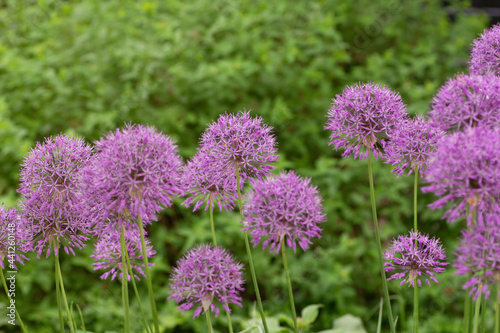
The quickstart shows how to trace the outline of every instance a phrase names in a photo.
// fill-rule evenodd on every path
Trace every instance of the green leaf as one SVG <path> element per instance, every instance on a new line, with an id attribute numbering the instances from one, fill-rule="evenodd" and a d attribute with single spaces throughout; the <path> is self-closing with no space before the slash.
<path id="1" fill-rule="evenodd" d="M 312 324 L 317 318 L 319 313 L 319 308 L 324 306 L 321 304 L 313 304 L 306 307 L 302 310 L 302 321 L 304 326 L 308 326 Z"/>

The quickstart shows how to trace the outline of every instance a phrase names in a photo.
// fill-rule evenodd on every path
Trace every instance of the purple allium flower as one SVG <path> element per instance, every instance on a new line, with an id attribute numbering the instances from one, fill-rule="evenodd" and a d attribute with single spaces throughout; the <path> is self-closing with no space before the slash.
<path id="1" fill-rule="evenodd" d="M 389 142 L 386 147 L 387 159 L 386 163 L 391 163 L 396 167 L 391 171 L 399 176 L 403 174 L 408 167 L 409 170 L 408 175 L 417 169 L 423 177 L 423 172 L 426 168 L 427 162 L 437 143 L 443 134 L 441 131 L 431 126 L 426 118 L 417 115 L 414 119 L 407 118 L 391 133 Z"/>
<path id="2" fill-rule="evenodd" d="M 431 185 L 422 187 L 422 192 L 432 192 L 437 196 L 441 198 L 428 206 L 432 209 L 441 208 L 448 203 L 453 203 L 452 207 L 442 216 L 450 222 L 454 221 L 465 215 L 468 204 L 471 212 L 475 209 L 477 213 L 487 212 L 498 209 L 500 194 L 500 129 L 472 128 L 463 133 L 459 132 L 444 136 L 439 142 L 435 152 L 429 161 L 424 180 Z M 470 223 L 471 213 L 468 217 Z"/>
<path id="3" fill-rule="evenodd" d="M 385 267 L 386 272 L 397 270 L 402 270 L 402 272 L 397 272 L 387 279 L 388 281 L 396 279 L 403 279 L 401 285 L 407 282 L 414 288 L 416 279 L 419 287 L 422 285 L 421 280 L 422 274 L 430 287 L 429 279 L 437 283 L 436 273 L 441 273 L 446 270 L 442 267 L 447 265 L 445 252 L 441 245 L 440 240 L 433 237 L 432 239 L 427 235 L 423 235 L 418 231 L 411 230 L 409 236 L 398 236 L 398 239 L 393 239 L 391 247 L 384 252 L 384 259 L 386 260 Z"/>
<path id="4" fill-rule="evenodd" d="M 230 252 L 220 247 L 215 247 L 211 245 L 201 245 L 188 251 L 184 257 L 178 261 L 177 266 L 173 271 L 171 277 L 170 291 L 171 295 L 167 299 L 175 299 L 177 304 L 182 303 L 178 308 L 182 310 L 182 313 L 196 306 L 193 317 L 199 316 L 202 311 L 206 312 L 210 309 L 217 317 L 220 311 L 217 302 L 227 311 L 231 312 L 228 305 L 232 303 L 241 307 L 242 303 L 242 299 L 238 294 L 245 289 L 243 287 L 244 282 L 242 270 L 244 266 L 235 260 Z"/>
<path id="5" fill-rule="evenodd" d="M 246 194 L 243 209 L 244 218 L 242 222 L 244 231 L 250 231 L 254 248 L 264 237 L 263 250 L 270 244 L 270 250 L 279 252 L 282 238 L 285 238 L 287 245 L 296 251 L 296 241 L 303 250 L 308 249 L 312 237 L 321 237 L 321 229 L 318 225 L 326 220 L 326 216 L 322 211 L 322 199 L 316 187 L 310 184 L 310 179 L 298 177 L 294 172 L 282 172 L 279 176 L 271 176 L 263 180 L 251 179 L 252 190 Z"/>
<path id="6" fill-rule="evenodd" d="M 347 86 L 341 94 L 337 94 L 328 111 L 328 118 L 325 129 L 332 131 L 329 144 L 334 146 L 336 150 L 341 147 L 347 147 L 341 157 L 347 157 L 353 154 L 354 158 L 364 159 L 368 157 L 368 148 L 373 151 L 375 158 L 379 155 L 384 154 L 383 148 L 389 135 L 403 120 L 407 113 L 406 107 L 398 93 L 393 92 L 387 87 L 372 83 L 359 83 L 351 86 Z"/>
<path id="7" fill-rule="evenodd" d="M 94 160 L 84 171 L 85 194 L 89 204 L 94 207 L 92 214 L 103 221 L 116 221 L 128 224 L 140 216 L 145 224 L 149 224 L 151 220 L 156 220 L 155 214 L 162 209 L 161 205 L 169 207 L 172 203 L 172 197 L 182 194 L 181 175 L 182 160 L 178 154 L 177 147 L 169 137 L 159 132 L 153 127 L 141 125 L 126 125 L 125 127 L 109 133 L 103 138 L 96 142 L 96 155 Z M 102 226 L 96 228 L 96 233 L 101 233 Z"/>
<path id="8" fill-rule="evenodd" d="M 120 279 L 123 277 L 122 262 L 122 255 L 120 237 L 120 229 L 116 228 L 106 230 L 96 242 L 94 254 L 90 256 L 95 259 L 94 270 L 98 270 L 103 269 L 108 271 L 101 275 L 101 279 L 106 279 L 111 275 L 112 281 L 119 274 Z M 142 269 L 145 267 L 143 260 L 140 236 L 138 228 L 135 226 L 131 229 L 125 231 L 124 236 L 128 257 L 129 256 L 132 272 L 129 271 L 127 279 L 130 280 L 131 273 L 137 280 L 141 279 L 137 275 L 132 273 L 135 271 L 144 277 L 146 277 Z M 145 246 L 148 259 L 157 254 L 150 243 L 149 239 L 145 238 Z M 153 263 L 149 263 L 149 266 L 153 266 Z"/>
<path id="9" fill-rule="evenodd" d="M 470 73 L 480 75 L 488 73 L 493 73 L 500 77 L 500 23 L 490 28 L 485 30 L 478 39 L 474 40 L 471 51 L 471 58 L 469 62 L 469 69 Z"/>
<path id="10" fill-rule="evenodd" d="M 83 217 L 82 204 L 83 197 L 79 189 L 81 177 L 80 169 L 91 161 L 92 153 L 91 147 L 80 138 L 71 138 L 64 135 L 46 138 L 44 143 L 38 142 L 35 147 L 25 157 L 20 169 L 20 188 L 18 192 L 22 194 L 22 209 L 31 224 L 34 237 L 33 242 L 33 247 L 39 257 L 46 249 L 46 257 L 50 255 L 51 247 L 55 246 L 56 255 L 61 244 L 65 252 L 74 254 L 73 248 L 81 249 L 88 237 L 79 233 L 88 234 L 92 222 Z"/>
<path id="11" fill-rule="evenodd" d="M 213 210 L 213 206 L 218 205 L 220 209 L 232 210 L 237 199 L 237 187 L 233 169 L 226 166 L 224 161 L 218 160 L 213 160 L 200 148 L 197 153 L 189 160 L 183 169 L 183 181 L 185 185 L 187 194 L 191 196 L 182 203 L 188 207 L 194 204 L 193 211 L 199 209 L 206 202 L 205 209 L 206 211 L 209 207 Z M 240 180 L 240 186 L 243 184 L 243 176 Z"/>
<path id="12" fill-rule="evenodd" d="M 491 290 L 495 290 L 500 283 L 500 219 L 498 215 L 490 220 L 489 224 L 472 226 L 471 230 L 463 230 L 460 244 L 457 248 L 456 254 L 456 258 L 454 266 L 457 270 L 456 274 L 469 276 L 469 280 L 464 284 L 463 289 L 471 288 L 469 294 L 474 296 L 476 300 L 481 293 L 488 299 Z M 499 291 L 498 297 L 500 297 Z"/>
<path id="13" fill-rule="evenodd" d="M 484 127 L 497 125 L 500 121 L 500 79 L 491 73 L 483 76 L 459 74 L 445 83 L 434 97 L 431 103 L 431 109 L 428 114 L 434 126 L 448 132 L 459 131 L 472 127 L 482 126 Z"/>
<path id="14" fill-rule="evenodd" d="M 271 134 L 272 128 L 266 124 L 262 123 L 262 118 L 258 117 L 252 118 L 249 111 L 245 111 L 237 114 L 226 114 L 220 115 L 216 122 L 211 123 L 203 134 L 200 143 L 201 147 L 211 159 L 221 161 L 230 169 L 240 168 L 243 178 L 254 177 L 261 178 L 269 174 L 270 170 L 276 167 L 270 164 L 273 163 L 278 159 L 277 150 L 277 143 L 275 137 Z"/>
<path id="15" fill-rule="evenodd" d="M 0 264 L 3 270 L 6 267 L 10 267 L 10 269 L 17 269 L 15 262 L 17 262 L 24 265 L 23 260 L 30 260 L 20 252 L 27 252 L 31 251 L 31 240 L 32 236 L 30 231 L 28 222 L 23 214 L 19 213 L 17 209 L 13 208 L 5 208 L 4 206 L 0 206 Z M 11 262 L 5 266 L 4 261 Z"/>

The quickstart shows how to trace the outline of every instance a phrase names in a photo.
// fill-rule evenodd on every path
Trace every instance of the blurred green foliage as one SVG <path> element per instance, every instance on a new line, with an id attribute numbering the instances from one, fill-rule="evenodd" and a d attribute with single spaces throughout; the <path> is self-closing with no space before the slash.
<path id="1" fill-rule="evenodd" d="M 381 291 L 369 200 L 366 162 L 344 160 L 328 146 L 328 134 L 323 128 L 330 101 L 346 85 L 361 81 L 378 82 L 400 92 L 412 113 L 425 113 L 433 95 L 447 78 L 465 69 L 470 43 L 488 22 L 484 16 L 466 16 L 461 13 L 467 2 L 450 1 L 457 13 L 452 20 L 437 0 L 397 1 L 333 1 L 197 0 L 190 1 L 6 0 L 0 2 L 0 200 L 11 206 L 16 203 L 17 173 L 22 157 L 37 140 L 61 133 L 80 135 L 91 141 L 126 122 L 149 123 L 175 138 L 185 159 L 194 154 L 200 133 L 219 113 L 250 109 L 274 127 L 280 145 L 278 169 L 294 169 L 320 187 L 328 217 L 322 237 L 308 252 L 289 253 L 298 314 L 310 304 L 323 304 L 310 331 L 332 330 L 334 321 L 349 313 L 362 319 L 367 332 L 375 332 Z M 156 249 L 154 281 L 162 328 L 167 332 L 206 332 L 204 319 L 192 320 L 189 312 L 182 316 L 172 301 L 167 301 L 169 271 L 179 257 L 195 244 L 210 241 L 208 217 L 204 212 L 193 213 L 181 206 L 179 198 L 174 206 L 164 211 L 148 232 Z M 98 272 L 92 272 L 91 244 L 80 253 L 61 258 L 68 297 L 82 308 L 86 328 L 98 333 L 122 330 L 120 284 L 116 281 L 100 281 Z M 58 326 L 52 260 L 32 258 L 17 274 L 19 310 L 32 332 L 54 332 Z M 385 243 L 412 226 L 412 177 L 395 177 L 388 166 L 379 163 L 374 167 L 381 235 Z M 451 267 L 433 288 L 421 288 L 421 333 L 459 331 L 463 305 L 462 279 L 453 276 Z M 254 254 L 265 308 L 275 326 L 286 327 L 288 307 L 281 259 L 255 248 Z M 433 196 L 423 195 L 419 202 L 421 230 L 441 237 L 451 258 L 462 223 L 448 225 L 439 219 L 441 214 L 426 209 Z M 221 243 L 246 264 L 238 213 L 216 213 L 217 236 Z M 394 308 L 401 326 L 410 327 L 412 290 L 395 282 L 390 284 Z M 234 323 L 243 330 L 255 318 L 253 289 L 249 280 L 243 308 L 234 310 Z M 142 329 L 136 300 L 132 300 L 134 332 Z M 227 330 L 223 315 L 214 322 L 219 333 Z M 146 285 L 140 282 L 143 304 L 148 309 Z M 7 324 L 0 316 L 0 327 Z"/>

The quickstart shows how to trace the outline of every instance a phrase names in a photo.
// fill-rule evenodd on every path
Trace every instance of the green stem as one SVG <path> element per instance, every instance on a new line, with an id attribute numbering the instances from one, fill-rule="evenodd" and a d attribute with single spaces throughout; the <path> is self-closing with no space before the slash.
<path id="1" fill-rule="evenodd" d="M 210 205 L 210 219 L 211 227 L 213 242 L 214 246 L 217 246 L 217 244 L 215 232 L 214 222 L 213 211 L 214 208 L 213 201 Z"/>
<path id="2" fill-rule="evenodd" d="M 254 288 L 258 305 L 258 307 L 261 317 L 262 322 L 264 327 L 265 333 L 269 333 L 269 331 L 265 317 L 260 295 L 258 284 L 255 271 L 251 250 L 249 242 L 249 239 L 247 231 L 244 231 L 245 243 L 246 250 L 249 262 L 250 269 Z M 239 167 L 236 171 L 236 176 L 238 199 L 238 204 L 242 221 L 244 220 L 243 211 L 242 213 L 241 191 L 240 186 Z"/>
<path id="3" fill-rule="evenodd" d="M 230 313 L 227 311 L 226 311 L 228 323 L 229 331 L 231 333 L 233 333 L 233 329 Z"/>
<path id="4" fill-rule="evenodd" d="M 471 332 L 475 333 L 478 333 L 479 323 L 479 316 L 480 312 L 481 298 L 482 296 L 481 293 L 476 301 L 474 314 L 473 331 Z"/>
<path id="5" fill-rule="evenodd" d="M 55 249 L 54 250 L 54 254 L 56 258 L 56 270 L 58 277 L 59 281 L 59 285 L 62 297 L 67 315 L 68 319 L 68 325 L 70 329 L 70 332 L 74 333 L 75 330 L 74 330 L 72 317 L 69 308 L 66 296 L 63 280 L 59 262 L 59 254 L 56 254 Z"/>
<path id="6" fill-rule="evenodd" d="M 143 320 L 148 333 L 150 333 L 151 332 L 144 312 L 143 309 L 139 294 L 136 285 L 135 280 L 130 262 L 130 257 L 129 259 L 128 251 L 126 251 L 126 255 L 127 267 L 128 271 L 130 271 L 132 285 L 136 296 Z"/>
<path id="7" fill-rule="evenodd" d="M 60 291 L 59 282 L 59 276 L 57 272 L 57 264 L 54 265 L 55 270 L 55 274 L 56 292 L 57 303 L 59 316 L 60 328 L 61 333 L 65 333 L 64 325 L 64 321 L 62 312 L 61 301 Z M 54 248 L 54 252 L 55 262 L 58 262 L 58 258 L 55 254 L 55 246 Z"/>
<path id="8" fill-rule="evenodd" d="M 290 305 L 292 313 L 295 333 L 298 333 L 298 329 L 297 318 L 294 302 L 292 287 L 289 272 L 285 248 L 284 235 L 281 239 L 281 249 L 284 266 L 287 283 L 289 297 Z"/>
<path id="9" fill-rule="evenodd" d="M 485 333 L 486 322 L 485 318 L 486 310 L 486 297 L 483 297 L 482 299 L 481 324 L 481 332 L 484 333 Z"/>
<path id="10" fill-rule="evenodd" d="M 468 289 L 467 292 L 465 301 L 464 314 L 463 333 L 467 333 L 469 332 L 470 324 L 470 317 L 471 301 L 471 297 L 469 296 Z"/>
<path id="11" fill-rule="evenodd" d="M 500 333 L 500 298 L 497 293 L 495 309 L 495 324 L 494 333 Z M 499 283 L 498 288 L 499 294 L 500 292 L 500 285 Z"/>
<path id="12" fill-rule="evenodd" d="M 413 319 L 413 332 L 418 333 L 419 306 L 418 293 L 418 286 L 414 283 L 414 301 L 413 308 L 414 306 Z M 418 166 L 415 170 L 414 185 L 414 232 L 418 231 L 417 207 L 418 189 Z M 417 241 L 415 241 L 415 247 L 419 246 L 418 245 Z"/>
<path id="13" fill-rule="evenodd" d="M 125 241 L 125 231 L 124 226 L 125 225 L 121 224 L 120 241 L 121 245 L 122 259 L 122 298 L 124 309 L 124 329 L 125 333 L 130 333 L 130 311 L 129 307 L 128 286 L 128 271 L 126 261 L 126 255 L 122 255 L 127 252 Z"/>
<path id="14" fill-rule="evenodd" d="M 153 318 L 154 322 L 155 330 L 156 333 L 160 333 L 159 324 L 154 295 L 151 277 L 146 249 L 144 231 L 143 224 L 140 216 L 138 219 L 140 234 L 142 249 L 142 255 L 145 267 L 144 268 L 146 275 L 148 290 L 150 296 L 151 306 L 153 314 Z"/>
<path id="15" fill-rule="evenodd" d="M 9 303 L 7 304 L 13 304 L 8 289 L 7 285 L 6 280 L 3 273 L 3 269 L 0 269 L 0 278 L 2 279 L 2 283 L 4 287 L 6 294 L 8 298 Z M 22 331 L 26 333 L 27 331 L 27 330 L 24 325 L 19 314 L 17 310 L 17 307 L 15 307 L 14 310 L 20 324 Z"/>
<path id="16" fill-rule="evenodd" d="M 370 188 L 370 195 L 374 225 L 375 232 L 377 244 L 379 261 L 380 270 L 382 278 L 384 298 L 386 306 L 389 319 L 390 329 L 392 333 L 396 333 L 395 328 L 393 316 L 390 302 L 388 289 L 386 276 L 384 268 L 382 251 L 378 224 L 376 207 L 374 190 L 373 177 L 371 158 L 371 153 L 369 149 L 368 164 L 368 168 Z"/>
<path id="17" fill-rule="evenodd" d="M 207 324 L 209 331 L 209 333 L 213 333 L 213 330 L 210 317 L 210 311 L 209 309 L 205 312 L 206 316 Z"/>

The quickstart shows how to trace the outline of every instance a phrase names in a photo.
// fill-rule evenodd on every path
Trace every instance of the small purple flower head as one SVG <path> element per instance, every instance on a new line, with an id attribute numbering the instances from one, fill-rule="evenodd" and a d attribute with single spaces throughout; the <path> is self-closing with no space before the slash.
<path id="1" fill-rule="evenodd" d="M 263 180 L 251 180 L 252 190 L 246 194 L 245 201 L 243 207 L 244 221 L 242 221 L 244 231 L 250 231 L 254 248 L 264 237 L 263 250 L 270 244 L 270 251 L 280 252 L 281 240 L 285 238 L 287 245 L 296 251 L 296 241 L 304 251 L 312 244 L 310 238 L 321 237 L 321 229 L 318 225 L 326 220 L 326 216 L 323 212 L 322 199 L 316 187 L 310 184 L 310 179 L 298 177 L 294 172 L 282 172 L 279 176 L 271 176 Z"/>
<path id="2" fill-rule="evenodd" d="M 278 159 L 277 150 L 277 143 L 275 137 L 272 133 L 272 128 L 266 124 L 262 123 L 262 118 L 258 117 L 252 118 L 249 111 L 244 111 L 237 114 L 222 114 L 215 122 L 211 123 L 203 134 L 200 143 L 201 147 L 211 159 L 220 161 L 230 169 L 236 170 L 236 167 L 240 169 L 244 178 L 251 177 L 261 178 L 269 174 L 270 170 L 275 168 L 272 164 Z"/>
<path id="3" fill-rule="evenodd" d="M 22 196 L 22 209 L 31 225 L 34 236 L 33 245 L 38 257 L 46 250 L 46 257 L 50 255 L 51 247 L 55 246 L 56 256 L 61 245 L 66 253 L 74 253 L 73 248 L 82 249 L 87 238 L 84 234 L 88 233 L 91 226 L 90 220 L 84 218 L 81 204 L 83 199 L 80 189 L 81 175 L 81 169 L 91 161 L 92 155 L 92 148 L 80 138 L 71 138 L 64 135 L 46 138 L 44 143 L 38 142 L 35 147 L 25 157 L 20 169 L 20 187 L 18 191 Z"/>
<path id="4" fill-rule="evenodd" d="M 101 275 L 101 279 L 105 279 L 111 276 L 111 281 L 119 274 L 119 278 L 123 278 L 122 251 L 121 252 L 120 230 L 116 228 L 105 230 L 96 243 L 94 253 L 90 256 L 96 260 L 94 264 L 94 270 L 104 269 L 108 271 Z M 124 236 L 128 257 L 129 256 L 132 272 L 128 272 L 127 280 L 130 280 L 132 274 L 139 281 L 139 276 L 133 273 L 134 270 L 145 278 L 145 275 L 142 269 L 145 267 L 143 260 L 140 236 L 138 228 L 135 225 L 132 229 L 125 231 Z M 146 252 L 148 258 L 153 257 L 156 253 L 153 247 L 150 243 L 149 239 L 145 238 Z M 149 266 L 153 266 L 153 263 L 149 263 Z"/>
<path id="5" fill-rule="evenodd" d="M 173 271 L 171 276 L 170 295 L 167 299 L 174 299 L 177 304 L 182 303 L 178 308 L 182 310 L 182 313 L 196 306 L 193 317 L 198 317 L 202 311 L 205 312 L 210 309 L 217 317 L 220 313 L 218 302 L 226 311 L 230 312 L 229 304 L 242 305 L 242 298 L 238 295 L 244 290 L 243 286 L 244 282 L 242 269 L 243 265 L 235 260 L 230 252 L 220 247 L 215 247 L 211 245 L 202 245 L 188 251 L 184 257 L 178 261 L 177 266 Z"/>
<path id="6" fill-rule="evenodd" d="M 364 159 L 368 157 L 369 149 L 373 151 L 375 157 L 384 153 L 383 148 L 390 134 L 403 120 L 407 113 L 406 107 L 398 93 L 394 93 L 387 87 L 372 83 L 359 83 L 351 86 L 347 86 L 341 94 L 337 94 L 328 111 L 328 118 L 325 129 L 332 131 L 329 144 L 334 146 L 336 150 L 341 147 L 347 147 L 341 157 L 347 157 L 353 154 L 354 158 Z"/>
<path id="7" fill-rule="evenodd" d="M 432 192 L 437 196 L 441 198 L 428 206 L 432 209 L 443 208 L 448 202 L 454 205 L 442 216 L 452 222 L 465 215 L 468 204 L 471 212 L 475 209 L 478 214 L 498 209 L 498 205 L 500 194 L 500 129 L 477 128 L 471 128 L 465 132 L 458 132 L 443 137 L 438 144 L 435 152 L 429 161 L 424 180 L 431 185 L 422 188 L 422 192 Z M 469 223 L 471 215 L 469 213 L 468 217 Z"/>
<path id="8" fill-rule="evenodd" d="M 469 294 L 474 296 L 476 300 L 480 294 L 484 294 L 487 299 L 489 297 L 491 290 L 495 290 L 500 283 L 500 262 L 499 258 L 500 250 L 500 219 L 497 214 L 495 217 L 490 216 L 489 224 L 480 225 L 476 225 L 469 230 L 464 230 L 460 244 L 457 248 L 456 254 L 456 258 L 454 266 L 457 270 L 456 274 L 469 276 L 469 280 L 464 284 L 463 289 L 471 288 Z M 500 297 L 500 291 L 497 296 Z"/>
<path id="9" fill-rule="evenodd" d="M 109 133 L 103 138 L 96 142 L 96 155 L 94 160 L 84 171 L 84 178 L 85 184 L 84 193 L 89 200 L 88 204 L 94 207 L 93 214 L 102 221 L 116 221 L 128 224 L 140 217 L 147 225 L 152 220 L 157 220 L 155 214 L 161 210 L 162 206 L 171 206 L 173 197 L 183 194 L 181 182 L 181 175 L 182 159 L 178 154 L 177 147 L 170 137 L 159 132 L 153 127 L 141 125 L 126 125 L 125 127 Z M 96 233 L 101 233 L 104 226 L 96 226 Z"/>
<path id="10" fill-rule="evenodd" d="M 499 124 L 500 120 L 500 79 L 491 73 L 483 76 L 459 74 L 455 77 L 448 80 L 434 97 L 431 103 L 431 109 L 428 114 L 431 122 L 434 126 L 448 132 L 461 131 L 468 128 L 480 126 L 489 127 Z"/>
<path id="11" fill-rule="evenodd" d="M 0 264 L 3 270 L 7 267 L 11 270 L 17 270 L 16 262 L 24 265 L 24 260 L 29 260 L 26 256 L 22 254 L 31 251 L 31 240 L 32 236 L 30 231 L 28 222 L 23 214 L 19 213 L 17 209 L 13 208 L 5 208 L 4 206 L 0 206 Z M 4 260 L 8 262 L 8 264 L 4 264 Z"/>
<path id="12" fill-rule="evenodd" d="M 421 282 L 422 274 L 425 278 L 425 282 L 430 286 L 429 279 L 437 283 L 436 273 L 441 273 L 446 270 L 442 267 L 447 265 L 445 252 L 441 245 L 440 240 L 433 237 L 432 239 L 427 235 L 420 234 L 420 232 L 411 230 L 409 236 L 398 236 L 398 239 L 393 239 L 391 247 L 384 252 L 384 259 L 386 260 L 385 267 L 386 272 L 398 270 L 402 270 L 402 272 L 397 272 L 387 279 L 388 281 L 398 279 L 403 279 L 401 285 L 407 282 L 414 288 L 416 280 L 420 288 L 422 284 Z"/>
<path id="13" fill-rule="evenodd" d="M 198 210 L 205 202 L 205 211 L 209 208 L 213 210 L 216 203 L 221 211 L 223 208 L 227 210 L 232 210 L 237 199 L 237 191 L 236 178 L 234 175 L 234 169 L 228 168 L 223 161 L 211 159 L 201 148 L 187 163 L 183 170 L 183 181 L 188 195 L 191 195 L 182 204 L 188 207 L 194 204 L 193 211 Z M 243 182 L 243 178 L 240 178 L 240 187 Z"/>
<path id="14" fill-rule="evenodd" d="M 485 30 L 478 39 L 474 40 L 471 51 L 471 58 L 469 62 L 469 70 L 471 74 L 482 75 L 488 73 L 493 73 L 500 77 L 500 23 L 490 28 Z"/>
<path id="15" fill-rule="evenodd" d="M 430 125 L 427 119 L 421 116 L 417 116 L 413 119 L 407 118 L 391 133 L 389 143 L 386 147 L 387 159 L 386 163 L 391 163 L 396 167 L 391 171 L 399 176 L 403 174 L 408 167 L 409 170 L 408 175 L 417 169 L 423 177 L 423 172 L 426 168 L 427 162 L 437 143 L 443 134 L 440 130 L 435 128 Z"/>

